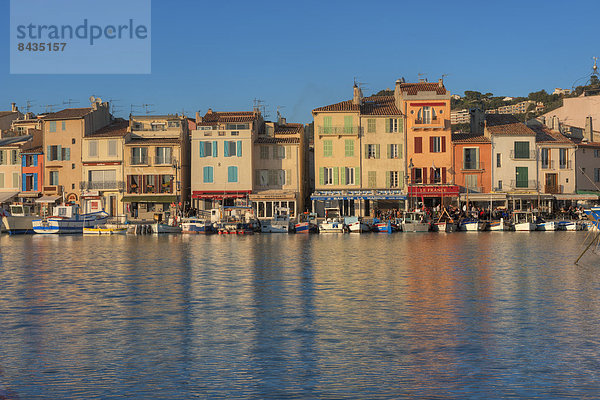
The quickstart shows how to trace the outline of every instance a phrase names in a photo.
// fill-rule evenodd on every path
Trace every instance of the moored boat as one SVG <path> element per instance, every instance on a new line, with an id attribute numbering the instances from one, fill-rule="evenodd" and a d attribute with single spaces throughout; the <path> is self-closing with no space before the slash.
<path id="1" fill-rule="evenodd" d="M 371 231 L 371 226 L 359 217 L 345 217 L 344 222 L 348 228 L 350 233 L 362 233 Z"/>
<path id="2" fill-rule="evenodd" d="M 583 226 L 581 223 L 574 221 L 561 221 L 559 222 L 558 223 L 558 230 L 571 231 L 576 231 L 583 230 Z"/>
<path id="3" fill-rule="evenodd" d="M 431 224 L 425 220 L 425 216 L 421 213 L 405 213 L 402 220 L 401 227 L 402 232 L 427 232 L 431 230 Z"/>
<path id="4" fill-rule="evenodd" d="M 315 213 L 310 213 L 306 212 L 298 216 L 298 221 L 294 227 L 295 233 L 318 233 L 318 227 L 315 221 L 317 216 Z"/>
<path id="5" fill-rule="evenodd" d="M 384 221 L 374 220 L 373 227 L 372 225 L 372 230 L 373 232 L 382 233 L 393 233 L 398 231 L 399 229 L 397 225 L 390 220 Z"/>
<path id="6" fill-rule="evenodd" d="M 85 214 L 80 214 L 78 205 L 56 206 L 51 217 L 33 220 L 32 223 L 34 232 L 40 234 L 72 234 L 83 233 L 84 228 L 94 227 L 106 223 L 109 215 L 103 211 Z"/>
<path id="7" fill-rule="evenodd" d="M 346 228 L 343 218 L 340 217 L 339 210 L 336 208 L 325 208 L 325 220 L 319 224 L 319 233 L 343 233 Z"/>
<path id="8" fill-rule="evenodd" d="M 191 217 L 182 219 L 181 227 L 182 233 L 187 234 L 209 234 L 215 232 L 213 225 L 210 220 L 205 219 L 203 218 Z"/>
<path id="9" fill-rule="evenodd" d="M 105 224 L 92 227 L 87 227 L 83 228 L 83 235 L 115 235 L 126 234 L 128 230 L 128 225 L 124 224 Z"/>
<path id="10" fill-rule="evenodd" d="M 16 204 L 9 205 L 9 211 L 3 213 L 1 221 L 9 235 L 18 234 L 25 234 L 34 233 L 32 221 L 40 218 L 40 217 L 32 214 L 30 207 L 26 205 Z"/>
<path id="11" fill-rule="evenodd" d="M 554 221 L 544 221 L 542 222 L 538 222 L 536 225 L 536 230 L 543 231 L 556 231 L 558 228 L 558 222 Z"/>
<path id="12" fill-rule="evenodd" d="M 271 219 L 264 219 L 260 221 L 261 233 L 289 233 L 291 225 L 288 208 L 276 208 L 275 216 Z"/>
<path id="13" fill-rule="evenodd" d="M 514 227 L 515 231 L 534 231 L 537 229 L 537 225 L 534 222 L 534 217 L 531 212 L 523 211 L 516 211 L 513 213 L 514 221 Z"/>
<path id="14" fill-rule="evenodd" d="M 180 233 L 182 232 L 182 228 L 180 226 L 167 224 L 165 223 L 157 222 L 152 224 L 151 225 L 152 233 L 155 234 L 161 234 Z"/>
<path id="15" fill-rule="evenodd" d="M 464 231 L 478 231 L 483 230 L 483 223 L 477 219 L 464 219 L 459 222 L 459 230 Z"/>
<path id="16" fill-rule="evenodd" d="M 511 227 L 509 223 L 502 218 L 500 220 L 492 221 L 489 224 L 489 230 L 492 231 L 506 231 L 510 230 Z"/>

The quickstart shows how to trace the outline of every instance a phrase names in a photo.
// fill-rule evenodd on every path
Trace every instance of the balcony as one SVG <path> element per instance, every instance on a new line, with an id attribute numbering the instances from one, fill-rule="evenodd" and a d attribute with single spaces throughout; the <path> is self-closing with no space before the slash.
<path id="1" fill-rule="evenodd" d="M 125 183 L 122 181 L 81 181 L 79 185 L 81 190 L 123 190 L 125 187 Z"/>
<path id="2" fill-rule="evenodd" d="M 436 116 L 436 117 L 431 118 L 429 121 L 421 119 L 415 119 L 414 122 L 415 125 L 438 125 L 442 120 Z"/>
<path id="3" fill-rule="evenodd" d="M 563 186 L 561 185 L 545 185 L 544 189 L 544 193 L 551 194 L 562 194 L 563 192 Z"/>
<path id="4" fill-rule="evenodd" d="M 149 166 L 150 164 L 150 157 L 146 157 L 130 157 L 130 165 L 137 166 Z"/>
<path id="5" fill-rule="evenodd" d="M 511 180 L 510 187 L 511 189 L 516 190 L 537 190 L 537 181 L 535 180 L 522 181 L 520 180 Z"/>
<path id="6" fill-rule="evenodd" d="M 541 169 L 547 170 L 546 169 L 552 170 L 555 168 L 555 164 L 554 160 L 545 160 L 547 161 L 542 160 L 541 165 Z"/>
<path id="7" fill-rule="evenodd" d="M 569 161 L 559 163 L 559 168 L 562 170 L 571 170 L 572 168 L 572 162 L 571 160 L 567 160 Z"/>
<path id="8" fill-rule="evenodd" d="M 172 156 L 167 156 L 151 157 L 148 156 L 144 157 L 130 157 L 130 166 L 168 166 L 172 167 L 174 159 Z"/>
<path id="9" fill-rule="evenodd" d="M 515 153 L 515 151 L 511 149 L 510 154 L 510 159 L 515 160 L 535 160 L 536 158 L 536 152 L 537 151 L 533 150 L 526 152 L 519 152 Z"/>
<path id="10" fill-rule="evenodd" d="M 463 160 L 462 171 L 481 171 L 485 169 L 484 167 L 484 163 L 482 161 L 478 161 L 472 162 L 474 161 L 468 162 L 464 162 Z"/>
<path id="11" fill-rule="evenodd" d="M 359 132 L 358 126 L 318 126 L 318 135 L 328 135 L 349 136 L 357 136 Z"/>

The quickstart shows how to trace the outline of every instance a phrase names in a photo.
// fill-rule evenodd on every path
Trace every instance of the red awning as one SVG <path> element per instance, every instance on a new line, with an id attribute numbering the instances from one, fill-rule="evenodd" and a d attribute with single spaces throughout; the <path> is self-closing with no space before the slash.
<path id="1" fill-rule="evenodd" d="M 227 199 L 246 198 L 252 191 L 238 191 L 234 192 L 212 191 L 193 191 L 192 198 L 197 199 L 205 199 L 220 200 Z"/>
<path id="2" fill-rule="evenodd" d="M 460 192 L 459 186 L 455 185 L 432 185 L 430 186 L 426 185 L 418 186 L 408 186 L 408 196 L 415 197 L 455 197 L 459 196 Z"/>

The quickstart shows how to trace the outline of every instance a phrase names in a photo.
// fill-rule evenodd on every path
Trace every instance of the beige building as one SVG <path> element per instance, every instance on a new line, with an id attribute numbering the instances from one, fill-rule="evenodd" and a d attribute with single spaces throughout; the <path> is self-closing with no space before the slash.
<path id="1" fill-rule="evenodd" d="M 82 173 L 80 186 L 83 209 L 87 212 L 95 212 L 103 209 L 112 216 L 125 215 L 124 204 L 122 200 L 125 191 L 124 172 L 124 148 L 131 135 L 129 131 L 129 120 L 118 119 L 105 127 L 83 138 L 82 145 Z"/>
<path id="2" fill-rule="evenodd" d="M 394 96 L 375 96 L 364 98 L 360 89 L 355 84 L 352 99 L 319 108 L 313 109 L 314 127 L 315 193 L 311 196 L 313 208 L 319 215 L 323 215 L 325 207 L 339 207 L 345 216 L 369 216 L 372 208 L 399 208 L 401 200 L 406 199 L 402 192 L 405 181 L 405 149 L 404 120 Z"/>
<path id="3" fill-rule="evenodd" d="M 80 183 L 82 175 L 82 144 L 83 138 L 104 127 L 111 122 L 111 116 L 109 112 L 109 104 L 98 99 L 93 99 L 91 107 L 85 108 L 73 108 L 65 109 L 55 113 L 48 114 L 42 117 L 43 121 L 44 149 L 45 153 L 44 180 L 43 194 L 47 196 L 53 196 L 58 200 L 62 195 L 67 202 L 80 203 Z"/>
<path id="4" fill-rule="evenodd" d="M 600 96 L 579 96 L 581 97 L 567 98 L 563 98 L 563 106 L 545 114 L 540 117 L 541 121 L 546 124 L 549 128 L 560 132 L 576 139 L 586 139 L 590 142 L 597 141 L 600 136 L 600 131 L 593 126 L 600 122 Z"/>
<path id="5" fill-rule="evenodd" d="M 17 119 L 22 117 L 23 115 L 18 109 L 15 103 L 11 103 L 11 111 L 0 111 L 0 133 L 10 129 L 13 121 Z"/>
<path id="6" fill-rule="evenodd" d="M 265 127 L 257 136 L 254 142 L 253 152 L 254 189 L 249 196 L 257 218 L 272 218 L 278 207 L 289 209 L 292 218 L 305 210 L 305 198 L 308 188 L 308 180 L 305 174 L 305 168 L 307 149 L 304 134 L 304 128 L 303 124 L 287 123 L 284 118 L 279 118 L 278 122 L 265 122 Z"/>
<path id="7" fill-rule="evenodd" d="M 17 196 L 21 189 L 21 146 L 31 140 L 32 136 L 16 136 L 7 138 L 0 139 L 0 204 L 12 201 Z"/>
<path id="8" fill-rule="evenodd" d="M 131 116 L 129 123 L 130 136 L 124 147 L 124 169 L 126 193 L 122 199 L 125 205 L 125 212 L 131 219 L 150 220 L 157 218 L 163 220 L 178 211 L 182 211 L 189 207 L 189 174 L 190 169 L 189 152 L 189 136 L 188 123 L 186 117 L 175 115 L 156 116 Z"/>
<path id="9" fill-rule="evenodd" d="M 192 132 L 191 145 L 191 177 L 192 207 L 198 210 L 209 210 L 221 206 L 249 206 L 249 196 L 253 190 L 254 169 L 253 154 L 254 144 L 260 132 L 264 130 L 264 122 L 259 110 L 244 112 L 215 112 L 210 109 L 203 117 L 197 116 L 197 129 Z"/>

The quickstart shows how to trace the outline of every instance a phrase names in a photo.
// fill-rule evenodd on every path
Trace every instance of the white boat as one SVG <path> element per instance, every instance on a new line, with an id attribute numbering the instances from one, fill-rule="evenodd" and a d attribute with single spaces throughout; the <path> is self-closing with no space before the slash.
<path id="1" fill-rule="evenodd" d="M 277 207 L 276 212 L 274 218 L 270 219 L 264 219 L 260 221 L 261 229 L 261 233 L 289 233 L 291 225 L 289 215 L 289 208 L 283 208 Z"/>
<path id="2" fill-rule="evenodd" d="M 489 230 L 492 231 L 506 231 L 510 230 L 510 225 L 502 218 L 498 221 L 491 221 L 489 224 Z"/>
<path id="3" fill-rule="evenodd" d="M 344 222 L 348 229 L 350 233 L 362 233 L 371 231 L 371 226 L 358 217 L 345 217 Z"/>
<path id="4" fill-rule="evenodd" d="M 152 233 L 155 234 L 181 233 L 183 229 L 179 226 L 166 224 L 166 223 L 157 222 L 152 224 L 151 225 Z"/>
<path id="5" fill-rule="evenodd" d="M 4 227 L 9 234 L 23 234 L 34 233 L 32 221 L 41 217 L 32 214 L 30 207 L 26 205 L 9 205 L 9 212 L 4 212 L 1 221 Z"/>
<path id="6" fill-rule="evenodd" d="M 345 230 L 345 226 L 343 218 L 341 217 L 337 208 L 325 208 L 325 220 L 319 224 L 319 233 L 343 233 Z"/>
<path id="7" fill-rule="evenodd" d="M 401 225 L 402 232 L 428 232 L 431 227 L 430 223 L 425 221 L 425 216 L 421 213 L 404 213 Z"/>
<path id="8" fill-rule="evenodd" d="M 558 223 L 555 221 L 549 221 L 547 222 L 540 222 L 536 224 L 536 229 L 540 231 L 554 231 L 558 230 Z"/>
<path id="9" fill-rule="evenodd" d="M 479 231 L 483 229 L 483 224 L 481 221 L 473 219 L 467 219 L 469 220 L 464 220 L 459 223 L 459 230 L 464 231 Z"/>
<path id="10" fill-rule="evenodd" d="M 583 225 L 575 221 L 560 221 L 558 224 L 558 228 L 559 230 L 572 231 L 576 231 L 583 230 Z"/>
<path id="11" fill-rule="evenodd" d="M 83 233 L 84 228 L 94 227 L 106 223 L 109 215 L 103 211 L 85 214 L 80 214 L 78 205 L 56 206 L 51 217 L 33 220 L 32 223 L 34 232 L 40 234 L 72 234 Z"/>
<path id="12" fill-rule="evenodd" d="M 209 219 L 193 217 L 182 219 L 181 227 L 184 234 L 205 234 L 216 233 L 212 223 Z"/>
<path id="13" fill-rule="evenodd" d="M 516 211 L 513 213 L 514 219 L 514 227 L 515 231 L 534 231 L 537 229 L 537 225 L 533 222 L 535 218 L 531 212 L 521 211 Z"/>

